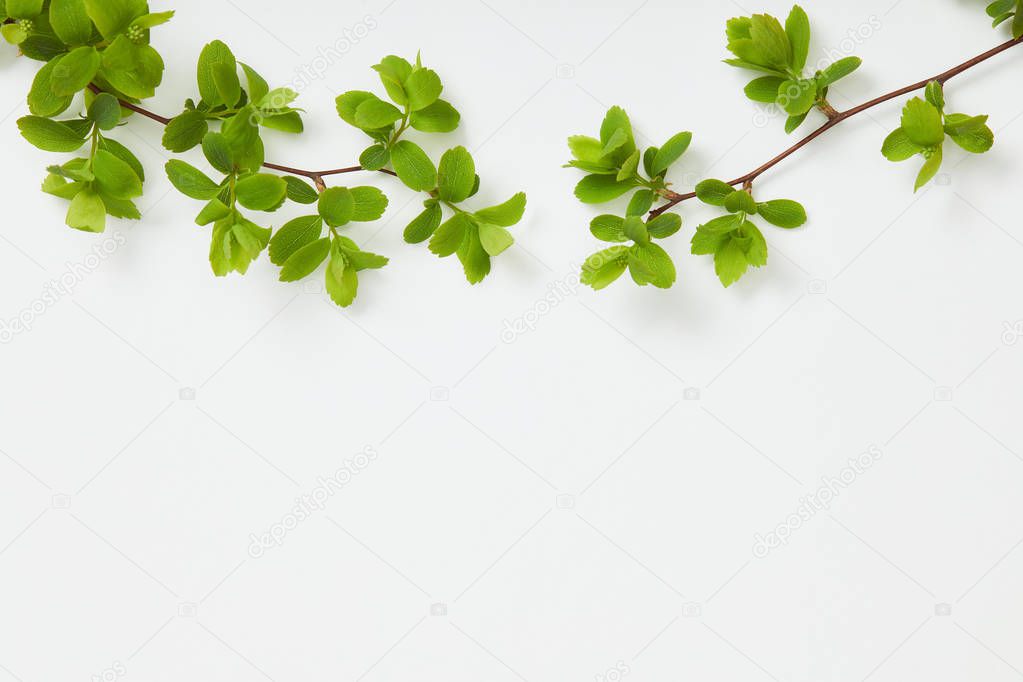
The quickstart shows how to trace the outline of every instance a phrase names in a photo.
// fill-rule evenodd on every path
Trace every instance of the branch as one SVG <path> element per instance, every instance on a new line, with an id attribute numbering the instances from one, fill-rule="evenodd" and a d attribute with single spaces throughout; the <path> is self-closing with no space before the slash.
<path id="1" fill-rule="evenodd" d="M 1006 42 L 955 67 L 938 75 L 904 87 L 845 111 L 838 112 L 819 128 L 785 151 L 758 168 L 727 183 L 732 186 L 750 186 L 753 181 L 822 135 L 846 120 L 886 102 L 925 88 L 931 81 L 937 81 L 943 85 L 949 80 L 982 63 L 1014 47 L 1023 44 L 1023 38 Z M 670 191 L 667 195 L 668 203 L 652 212 L 651 217 L 659 216 L 680 203 L 696 197 L 696 192 L 681 194 Z"/>
<path id="2" fill-rule="evenodd" d="M 330 170 L 312 171 L 266 162 L 262 164 L 264 168 L 288 174 L 305 177 L 313 181 L 321 191 L 325 186 L 322 178 L 330 176 L 358 172 L 366 170 L 361 166 L 355 166 Z M 150 111 L 138 105 L 119 99 L 121 107 L 136 113 L 164 126 L 168 126 L 172 119 Z M 94 93 L 99 94 L 105 92 L 95 84 L 90 84 L 89 89 Z M 382 168 L 379 172 L 398 177 L 393 171 Z"/>

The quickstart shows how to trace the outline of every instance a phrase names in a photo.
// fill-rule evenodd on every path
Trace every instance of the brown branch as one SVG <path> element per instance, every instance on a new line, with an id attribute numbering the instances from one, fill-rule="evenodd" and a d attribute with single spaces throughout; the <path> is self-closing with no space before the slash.
<path id="1" fill-rule="evenodd" d="M 366 170 L 362 166 L 358 166 L 320 171 L 312 171 L 265 162 L 262 167 L 279 172 L 305 177 L 313 181 L 320 191 L 326 188 L 322 178 L 330 176 L 358 172 Z M 150 111 L 138 105 L 119 99 L 120 104 L 123 108 L 136 113 L 162 125 L 167 126 L 172 119 Z M 94 84 L 90 84 L 88 89 L 97 94 L 104 93 L 102 89 Z M 382 169 L 378 171 L 396 177 L 396 173 L 387 169 Z"/>
<path id="2" fill-rule="evenodd" d="M 1023 38 L 1008 41 L 953 68 L 938 75 L 904 87 L 845 111 L 837 112 L 823 125 L 788 149 L 756 169 L 727 183 L 734 187 L 741 186 L 748 187 L 759 177 L 836 126 L 853 117 L 886 102 L 925 88 L 931 81 L 937 81 L 943 85 L 952 78 L 1014 47 L 1023 44 Z M 683 202 L 697 197 L 695 191 L 683 194 L 669 192 L 668 203 L 652 212 L 651 216 L 656 217 Z"/>

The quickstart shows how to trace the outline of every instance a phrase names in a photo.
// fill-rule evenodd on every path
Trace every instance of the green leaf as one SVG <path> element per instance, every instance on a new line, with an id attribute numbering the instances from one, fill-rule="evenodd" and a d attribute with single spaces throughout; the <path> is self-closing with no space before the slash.
<path id="1" fill-rule="evenodd" d="M 360 156 L 360 164 L 364 169 L 372 171 L 380 170 L 386 167 L 390 162 L 390 151 L 384 144 L 377 144 L 366 149 Z"/>
<path id="2" fill-rule="evenodd" d="M 649 212 L 652 208 L 655 196 L 652 190 L 639 190 L 633 196 L 629 203 L 626 213 L 627 216 L 642 216 Z"/>
<path id="3" fill-rule="evenodd" d="M 457 254 L 469 283 L 474 285 L 484 280 L 491 271 L 491 257 L 483 247 L 477 226 L 470 223 L 466 228 L 464 240 L 458 250 Z"/>
<path id="4" fill-rule="evenodd" d="M 749 266 L 744 249 L 738 239 L 731 237 L 724 241 L 715 254 L 715 271 L 721 282 L 726 288 L 739 281 L 748 270 Z"/>
<path id="5" fill-rule="evenodd" d="M 89 16 L 105 39 L 110 40 L 127 29 L 135 18 L 146 12 L 145 3 L 134 0 L 85 0 L 86 9 Z"/>
<path id="6" fill-rule="evenodd" d="M 75 98 L 71 96 L 61 96 L 54 93 L 51 81 L 53 71 L 59 63 L 58 59 L 53 59 L 42 67 L 36 74 L 36 78 L 32 82 L 32 87 L 29 91 L 29 109 L 35 116 L 48 117 L 56 116 L 67 109 Z"/>
<path id="7" fill-rule="evenodd" d="M 698 199 L 703 203 L 714 206 L 724 206 L 726 198 L 735 191 L 733 187 L 722 181 L 713 179 L 700 182 L 695 189 Z"/>
<path id="8" fill-rule="evenodd" d="M 414 191 L 428 191 L 436 188 L 437 178 L 437 171 L 433 163 L 422 149 L 416 144 L 406 140 L 396 142 L 391 151 L 391 160 L 395 171 L 404 184 Z"/>
<path id="9" fill-rule="evenodd" d="M 205 46 L 200 55 L 197 67 L 197 79 L 200 95 L 203 101 L 211 106 L 226 104 L 234 104 L 234 102 L 228 103 L 224 101 L 222 92 L 217 83 L 218 75 L 222 80 L 227 73 L 233 71 L 237 79 L 237 60 L 227 45 L 221 41 L 215 40 Z"/>
<path id="10" fill-rule="evenodd" d="M 764 60 L 762 64 L 783 70 L 789 68 L 792 64 L 792 51 L 787 34 L 779 21 L 773 16 L 764 14 L 751 16 L 750 35 L 751 39 L 759 52 L 763 55 Z"/>
<path id="11" fill-rule="evenodd" d="M 161 84 L 165 66 L 162 57 L 154 48 L 146 44 L 138 45 L 132 43 L 125 35 L 120 35 L 102 53 L 103 65 L 99 75 L 106 79 L 113 88 L 129 98 L 145 99 L 153 96 L 157 87 Z"/>
<path id="12" fill-rule="evenodd" d="M 641 152 L 637 149 L 623 162 L 620 171 L 616 174 L 616 178 L 619 182 L 633 179 L 636 175 L 641 159 Z"/>
<path id="13" fill-rule="evenodd" d="M 408 97 L 408 106 L 411 111 L 419 111 L 435 103 L 441 95 L 443 88 L 440 78 L 434 71 L 427 69 L 419 69 L 413 71 L 408 77 L 404 84 Z"/>
<path id="14" fill-rule="evenodd" d="M 742 218 L 738 215 L 726 215 L 711 220 L 698 228 L 700 230 L 708 234 L 727 234 L 732 232 L 739 228 L 742 223 Z"/>
<path id="15" fill-rule="evenodd" d="M 467 230 L 473 226 L 470 219 L 464 214 L 459 213 L 439 226 L 432 236 L 429 245 L 430 251 L 443 258 L 452 255 L 458 250 L 466 236 Z"/>
<path id="16" fill-rule="evenodd" d="M 258 127 L 255 122 L 254 110 L 250 105 L 239 110 L 237 114 L 224 122 L 221 129 L 224 140 L 228 146 L 234 166 L 238 171 L 258 171 L 265 160 L 264 148 L 260 135 Z M 207 135 L 203 143 L 211 136 Z"/>
<path id="17" fill-rule="evenodd" d="M 326 289 L 332 300 L 341 307 L 348 307 L 354 302 L 358 292 L 358 276 L 356 270 L 348 267 L 343 254 L 338 248 L 334 247 L 331 251 L 331 259 L 326 270 Z"/>
<path id="18" fill-rule="evenodd" d="M 746 221 L 742 227 L 742 233 L 748 236 L 739 244 L 743 246 L 746 257 L 747 263 L 752 266 L 757 268 L 765 266 L 768 260 L 768 249 L 766 241 L 762 233 L 757 226 L 750 222 Z"/>
<path id="19" fill-rule="evenodd" d="M 945 136 L 941 114 L 936 107 L 920 98 L 912 98 L 905 106 L 902 117 L 902 127 L 909 139 L 914 143 L 923 147 L 932 147 L 942 143 Z"/>
<path id="20" fill-rule="evenodd" d="M 624 219 L 620 217 L 612 215 L 602 215 L 595 218 L 591 221 L 590 230 L 594 237 L 602 241 L 614 243 L 623 243 L 629 240 L 624 231 Z"/>
<path id="21" fill-rule="evenodd" d="M 476 217 L 482 222 L 502 227 L 510 227 L 519 223 L 524 215 L 527 202 L 526 194 L 520 192 L 507 201 L 499 205 L 483 209 L 475 213 Z"/>
<path id="22" fill-rule="evenodd" d="M 584 203 L 591 204 L 606 203 L 624 195 L 636 186 L 634 181 L 619 182 L 614 176 L 598 175 L 589 175 L 580 181 L 575 190 L 576 197 Z"/>
<path id="23" fill-rule="evenodd" d="M 23 137 L 39 149 L 51 152 L 72 152 L 82 147 L 85 142 L 84 137 L 64 123 L 37 116 L 27 116 L 18 120 L 17 125 Z"/>
<path id="24" fill-rule="evenodd" d="M 319 195 L 315 189 L 302 179 L 292 176 L 286 176 L 283 178 L 287 185 L 287 198 L 297 203 L 307 205 L 317 203 Z"/>
<path id="25" fill-rule="evenodd" d="M 751 194 L 745 190 L 735 190 L 725 198 L 724 206 L 730 213 L 738 213 L 743 212 L 749 214 L 753 214 L 757 212 L 757 205 Z"/>
<path id="26" fill-rule="evenodd" d="M 508 230 L 502 227 L 482 222 L 479 226 L 479 236 L 483 249 L 491 256 L 498 256 L 513 245 L 515 240 Z"/>
<path id="27" fill-rule="evenodd" d="M 961 114 L 949 114 L 945 120 L 945 129 L 953 141 L 962 148 L 971 153 L 985 153 L 993 147 L 994 141 L 994 134 L 986 124 L 988 117 L 984 116 L 971 117 Z"/>
<path id="28" fill-rule="evenodd" d="M 321 236 L 323 225 L 322 218 L 317 215 L 300 217 L 288 222 L 277 231 L 269 242 L 269 256 L 272 263 L 281 266 L 299 250 L 317 240 Z"/>
<path id="29" fill-rule="evenodd" d="M 917 178 L 914 191 L 918 191 L 933 179 L 940 170 L 943 159 L 943 155 L 942 146 L 939 145 L 932 150 L 926 160 Z"/>
<path id="30" fill-rule="evenodd" d="M 194 110 L 186 110 L 169 122 L 165 129 L 162 141 L 165 148 L 176 153 L 182 153 L 194 148 L 201 143 L 209 128 L 204 114 Z"/>
<path id="31" fill-rule="evenodd" d="M 273 211 L 280 207 L 286 198 L 287 190 L 287 183 L 281 178 L 270 174 L 260 173 L 245 177 L 237 182 L 235 189 L 237 201 L 243 206 L 252 210 L 263 211 Z"/>
<path id="32" fill-rule="evenodd" d="M 362 91 L 349 91 L 337 97 L 336 102 L 337 110 L 340 117 L 347 123 L 355 127 L 358 127 L 355 116 L 358 108 L 363 102 L 376 97 L 373 93 Z"/>
<path id="33" fill-rule="evenodd" d="M 585 261 L 580 278 L 581 283 L 591 287 L 595 290 L 601 290 L 607 287 L 621 277 L 627 269 L 629 260 L 629 247 L 615 246 L 592 255 Z"/>
<path id="34" fill-rule="evenodd" d="M 268 83 L 262 76 L 248 65 L 239 62 L 246 77 L 247 91 L 250 101 L 257 102 L 261 102 L 270 92 Z"/>
<path id="35" fill-rule="evenodd" d="M 195 223 L 200 226 L 205 226 L 224 219 L 232 214 L 232 210 L 218 198 L 214 198 L 206 204 L 195 219 Z"/>
<path id="36" fill-rule="evenodd" d="M 604 154 L 609 156 L 613 165 L 618 166 L 634 153 L 636 149 L 632 125 L 627 113 L 620 107 L 615 106 L 608 111 L 602 123 L 600 134 L 601 142 L 604 146 Z"/>
<path id="37" fill-rule="evenodd" d="M 460 120 L 460 115 L 451 104 L 443 100 L 439 100 L 425 108 L 411 113 L 410 120 L 411 126 L 418 131 L 430 133 L 446 133 L 454 131 L 458 127 Z"/>
<path id="38" fill-rule="evenodd" d="M 106 221 L 106 208 L 102 199 L 96 192 L 87 188 L 79 192 L 71 201 L 67 215 L 66 222 L 69 227 L 87 232 L 100 233 L 104 232 Z"/>
<path id="39" fill-rule="evenodd" d="M 682 219 L 680 215 L 673 213 L 665 213 L 648 222 L 647 229 L 650 236 L 657 239 L 664 239 L 672 236 L 680 230 L 682 226 Z"/>
<path id="40" fill-rule="evenodd" d="M 900 127 L 888 136 L 884 142 L 882 148 L 882 154 L 889 160 L 893 162 L 899 162 L 904 161 L 922 152 L 925 148 L 916 144 L 910 140 L 904 129 Z"/>
<path id="41" fill-rule="evenodd" d="M 403 106 L 407 104 L 408 98 L 404 84 L 406 80 L 412 72 L 413 67 L 406 59 L 397 56 L 391 55 L 384 58 L 381 63 L 372 67 L 378 73 L 385 88 L 392 100 L 398 104 Z"/>
<path id="42" fill-rule="evenodd" d="M 857 70 L 862 64 L 862 59 L 855 57 L 846 57 L 835 62 L 822 70 L 821 74 L 818 78 L 818 84 L 822 87 L 826 87 L 851 74 Z"/>
<path id="43" fill-rule="evenodd" d="M 437 230 L 441 223 L 443 216 L 443 212 L 440 206 L 435 203 L 431 203 L 424 211 L 407 226 L 404 232 L 404 239 L 407 243 L 414 244 L 418 244 L 423 242 L 430 238 Z"/>
<path id="44" fill-rule="evenodd" d="M 468 151 L 463 147 L 459 146 L 446 152 L 442 157 L 438 169 L 438 193 L 441 200 L 457 204 L 467 199 L 470 195 L 475 184 L 476 170 L 474 160 Z"/>
<path id="45" fill-rule="evenodd" d="M 811 29 L 809 19 L 806 13 L 800 6 L 796 5 L 791 11 L 786 21 L 785 30 L 791 47 L 792 57 L 791 66 L 797 72 L 802 72 L 806 65 L 811 38 Z"/>
<path id="46" fill-rule="evenodd" d="M 573 157 L 577 160 L 592 164 L 599 164 L 603 157 L 603 145 L 600 140 L 587 136 L 577 135 L 568 138 L 568 145 Z"/>
<path id="47" fill-rule="evenodd" d="M 318 209 L 320 214 L 330 227 L 340 227 L 350 222 L 354 216 L 355 208 L 355 198 L 348 188 L 336 187 L 327 189 L 320 194 Z"/>
<path id="48" fill-rule="evenodd" d="M 349 266 L 358 272 L 370 269 L 379 269 L 384 267 L 389 263 L 389 259 L 383 256 L 345 246 L 341 246 Z"/>
<path id="49" fill-rule="evenodd" d="M 294 252 L 283 265 L 279 278 L 281 282 L 292 282 L 301 280 L 316 271 L 327 258 L 331 250 L 331 240 L 327 238 L 322 238 L 306 245 Z"/>
<path id="50" fill-rule="evenodd" d="M 940 111 L 944 110 L 945 104 L 944 92 L 942 84 L 938 81 L 932 81 L 925 87 L 925 96 L 926 100 Z"/>
<path id="51" fill-rule="evenodd" d="M 813 107 L 817 99 L 817 83 L 812 80 L 785 80 L 780 87 L 777 96 L 777 102 L 790 116 L 797 116 L 808 113 Z"/>
<path id="52" fill-rule="evenodd" d="M 402 112 L 393 105 L 374 96 L 364 100 L 357 108 L 355 112 L 355 125 L 365 131 L 378 130 L 392 125 L 403 117 Z"/>
<path id="53" fill-rule="evenodd" d="M 789 229 L 800 227 L 807 222 L 807 216 L 804 207 L 797 202 L 789 200 L 775 200 L 757 204 L 757 211 L 765 220 L 778 227 Z"/>
<path id="54" fill-rule="evenodd" d="M 84 0 L 51 0 L 49 14 L 51 26 L 59 39 L 69 45 L 79 45 L 89 42 L 92 36 L 93 27 L 87 12 Z"/>
<path id="55" fill-rule="evenodd" d="M 12 18 L 17 19 L 33 19 L 42 13 L 44 4 L 44 0 L 6 0 L 6 14 Z"/>
<path id="56" fill-rule="evenodd" d="M 777 101 L 779 92 L 786 80 L 776 76 L 765 76 L 751 81 L 744 90 L 745 94 L 750 100 L 761 103 L 772 104 Z"/>
<path id="57" fill-rule="evenodd" d="M 242 95 L 241 85 L 237 70 L 237 64 L 216 63 L 212 65 L 211 75 L 218 94 L 218 102 L 230 108 L 237 105 Z"/>
<path id="58" fill-rule="evenodd" d="M 652 285 L 658 288 L 667 289 L 673 286 L 677 278 L 677 273 L 673 262 L 669 255 L 658 245 L 650 243 L 638 243 L 630 249 L 628 262 L 630 272 L 635 282 L 641 286 Z"/>
<path id="59" fill-rule="evenodd" d="M 108 195 L 117 199 L 129 199 L 141 196 L 143 191 L 141 181 L 130 165 L 107 150 L 102 149 L 97 151 L 93 158 L 93 171 L 95 175 L 97 186 L 101 194 Z"/>
<path id="60" fill-rule="evenodd" d="M 233 173 L 234 163 L 233 153 L 230 145 L 225 137 L 222 133 L 209 133 L 202 139 L 202 148 L 207 161 L 216 169 L 225 174 Z"/>
<path id="61" fill-rule="evenodd" d="M 59 58 L 51 76 L 51 88 L 56 96 L 70 96 L 86 88 L 95 77 L 100 67 L 102 60 L 100 53 L 92 46 L 82 46 Z"/>
<path id="62" fill-rule="evenodd" d="M 785 128 L 786 133 L 790 134 L 802 125 L 808 116 L 808 112 L 803 114 L 788 117 L 786 121 Z"/>
<path id="63" fill-rule="evenodd" d="M 88 118 L 101 130 L 108 131 L 113 129 L 117 126 L 121 119 L 121 109 L 119 101 L 113 96 L 107 93 L 100 93 L 93 101 L 88 110 Z"/>
<path id="64" fill-rule="evenodd" d="M 706 230 L 701 227 L 697 229 L 691 241 L 691 253 L 694 255 L 714 255 L 721 249 L 725 242 L 731 239 L 729 232 L 717 232 Z"/>
<path id="65" fill-rule="evenodd" d="M 169 179 L 176 189 L 186 196 L 198 200 L 211 200 L 220 192 L 220 187 L 200 170 L 185 162 L 176 159 L 168 162 L 165 167 Z"/>
<path id="66" fill-rule="evenodd" d="M 672 166 L 686 152 L 690 145 L 692 140 L 692 133 L 688 132 L 682 132 L 669 139 L 659 150 L 656 155 L 652 164 L 653 175 L 660 176 Z"/>
<path id="67" fill-rule="evenodd" d="M 389 201 L 382 191 L 375 187 L 364 186 L 350 189 L 354 203 L 353 212 L 351 220 L 355 222 L 371 222 L 380 219 L 386 211 Z"/>
<path id="68" fill-rule="evenodd" d="M 640 217 L 634 216 L 627 216 L 623 223 L 623 230 L 627 238 L 637 243 L 647 243 L 651 240 L 646 225 Z"/>

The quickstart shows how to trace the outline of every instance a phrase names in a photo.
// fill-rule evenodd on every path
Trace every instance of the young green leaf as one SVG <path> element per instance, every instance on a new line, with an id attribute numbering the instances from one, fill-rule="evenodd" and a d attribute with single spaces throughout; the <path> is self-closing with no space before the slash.
<path id="1" fill-rule="evenodd" d="M 280 207 L 286 198 L 287 190 L 287 183 L 281 178 L 270 174 L 260 173 L 245 177 L 237 182 L 235 189 L 237 201 L 243 206 L 252 210 L 263 211 L 273 211 Z"/>
<path id="2" fill-rule="evenodd" d="M 355 208 L 355 198 L 348 188 L 336 187 L 329 188 L 321 193 L 318 208 L 320 214 L 328 225 L 332 227 L 340 227 L 350 222 L 354 216 Z"/>
<path id="3" fill-rule="evenodd" d="M 778 227 L 789 229 L 797 228 L 805 224 L 807 220 L 806 212 L 802 205 L 797 202 L 789 200 L 775 200 L 757 204 L 757 211 L 765 220 Z"/>
<path id="4" fill-rule="evenodd" d="M 438 169 L 437 190 L 441 200 L 453 203 L 461 203 L 469 197 L 475 184 L 476 170 L 473 158 L 465 148 L 460 146 L 450 150 L 442 156 Z"/>
<path id="5" fill-rule="evenodd" d="M 106 215 L 106 208 L 102 198 L 93 190 L 86 188 L 79 192 L 71 201 L 66 219 L 67 225 L 71 228 L 94 233 L 101 233 L 105 231 Z"/>
<path id="6" fill-rule="evenodd" d="M 283 265 L 279 278 L 283 282 L 292 282 L 301 280 L 315 272 L 327 258 L 331 249 L 331 240 L 327 238 L 321 238 L 300 248 L 291 255 Z"/>
<path id="7" fill-rule="evenodd" d="M 200 170 L 183 161 L 177 160 L 171 160 L 166 165 L 166 171 L 169 179 L 176 189 L 186 196 L 198 200 L 209 200 L 215 197 L 220 191 L 220 187 Z"/>
<path id="8" fill-rule="evenodd" d="M 475 215 L 482 222 L 502 227 L 510 227 L 519 223 L 523 217 L 527 202 L 526 194 L 520 192 L 507 201 L 499 205 L 477 211 Z"/>
<path id="9" fill-rule="evenodd" d="M 437 230 L 441 223 L 443 216 L 443 212 L 440 206 L 435 202 L 429 204 L 425 210 L 407 226 L 404 232 L 404 239 L 407 243 L 414 244 L 418 244 L 423 242 L 430 238 Z"/>
<path id="10" fill-rule="evenodd" d="M 22 136 L 32 144 L 43 151 L 56 152 L 70 152 L 79 149 L 85 142 L 84 137 L 64 123 L 37 116 L 27 116 L 18 120 L 17 124 Z"/>
<path id="11" fill-rule="evenodd" d="M 433 163 L 423 150 L 415 143 L 405 140 L 401 140 L 395 144 L 391 151 L 391 160 L 395 171 L 404 184 L 414 191 L 428 191 L 434 189 L 437 183 L 437 170 Z"/>
<path id="12" fill-rule="evenodd" d="M 321 216 L 305 216 L 292 220 L 279 229 L 269 242 L 269 255 L 272 263 L 279 266 L 283 265 L 294 254 L 301 249 L 317 240 L 322 233 L 323 223 Z"/>

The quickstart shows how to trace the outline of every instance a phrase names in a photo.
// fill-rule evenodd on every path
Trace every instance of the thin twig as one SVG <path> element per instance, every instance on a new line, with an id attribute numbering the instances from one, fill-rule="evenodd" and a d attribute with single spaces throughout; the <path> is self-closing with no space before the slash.
<path id="1" fill-rule="evenodd" d="M 324 186 L 323 178 L 329 176 L 366 171 L 362 166 L 354 166 L 329 170 L 313 171 L 266 162 L 262 164 L 264 168 L 288 174 L 305 177 L 313 181 L 319 190 Z M 124 108 L 165 126 L 169 125 L 172 119 L 153 112 L 133 103 L 119 99 L 120 105 Z M 98 94 L 106 92 L 94 84 L 90 84 L 89 89 L 94 93 Z M 382 168 L 379 172 L 393 176 L 398 176 L 393 171 Z"/>
<path id="2" fill-rule="evenodd" d="M 1023 44 L 1023 38 L 1008 41 L 953 68 L 938 75 L 904 87 L 845 111 L 839 112 L 819 128 L 776 157 L 754 170 L 729 182 L 731 186 L 750 186 L 753 181 L 822 135 L 846 120 L 886 102 L 925 88 L 931 81 L 937 81 L 943 85 L 956 76 L 1014 47 Z M 652 212 L 651 216 L 656 217 L 685 201 L 695 198 L 696 192 L 682 194 L 669 192 L 667 203 Z"/>

